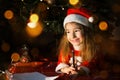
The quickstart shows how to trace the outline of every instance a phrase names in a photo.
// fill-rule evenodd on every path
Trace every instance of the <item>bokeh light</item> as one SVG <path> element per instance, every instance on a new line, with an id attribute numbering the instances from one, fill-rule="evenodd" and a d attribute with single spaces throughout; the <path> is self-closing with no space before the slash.
<path id="1" fill-rule="evenodd" d="M 10 45 L 8 43 L 4 42 L 3 42 L 1 46 L 2 51 L 4 52 L 8 52 L 10 49 Z"/>
<path id="2" fill-rule="evenodd" d="M 72 5 L 77 5 L 79 1 L 80 0 L 69 0 L 69 3 Z"/>
<path id="3" fill-rule="evenodd" d="M 27 23 L 28 27 L 33 28 L 35 28 L 37 25 L 38 24 L 34 22 L 31 22 Z"/>
<path id="4" fill-rule="evenodd" d="M 107 30 L 108 28 L 108 23 L 105 21 L 101 21 L 99 24 L 99 29 L 103 31 Z"/>
<path id="5" fill-rule="evenodd" d="M 12 61 L 16 62 L 20 60 L 20 56 L 17 52 L 13 52 L 15 53 L 12 53 L 11 57 Z"/>
<path id="6" fill-rule="evenodd" d="M 34 23 L 38 22 L 39 18 L 40 17 L 36 14 L 31 14 L 30 18 L 30 22 L 34 22 Z"/>
<path id="7" fill-rule="evenodd" d="M 55 0 L 44 0 L 49 4 L 54 4 L 55 2 Z"/>
<path id="8" fill-rule="evenodd" d="M 36 37 L 40 35 L 43 29 L 43 28 L 42 24 L 38 23 L 37 23 L 36 27 L 32 28 L 28 26 L 26 27 L 26 31 L 30 37 Z"/>
<path id="9" fill-rule="evenodd" d="M 6 10 L 4 13 L 4 17 L 7 19 L 12 19 L 14 15 L 13 11 L 11 10 Z"/>

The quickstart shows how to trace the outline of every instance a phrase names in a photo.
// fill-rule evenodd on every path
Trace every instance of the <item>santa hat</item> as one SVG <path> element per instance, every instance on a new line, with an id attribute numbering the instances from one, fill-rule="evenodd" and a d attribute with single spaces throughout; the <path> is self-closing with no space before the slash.
<path id="1" fill-rule="evenodd" d="M 69 22 L 76 22 L 88 27 L 90 26 L 90 22 L 93 22 L 94 19 L 93 18 L 89 12 L 89 11 L 83 8 L 78 8 L 80 9 L 76 8 L 70 8 L 69 10 L 68 8 L 67 15 L 64 20 L 63 25 L 65 28 L 65 24 Z"/>

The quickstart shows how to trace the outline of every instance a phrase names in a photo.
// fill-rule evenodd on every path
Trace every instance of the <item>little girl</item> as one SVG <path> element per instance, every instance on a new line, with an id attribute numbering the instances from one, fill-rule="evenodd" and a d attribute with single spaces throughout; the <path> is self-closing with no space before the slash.
<path id="1" fill-rule="evenodd" d="M 96 57 L 97 59 L 96 52 L 96 48 L 94 42 L 92 27 L 90 22 L 89 21 L 90 18 L 89 13 L 88 15 L 84 9 L 77 9 L 73 8 L 75 9 L 68 9 L 68 15 L 65 17 L 63 25 L 64 27 L 65 32 L 61 41 L 59 48 L 59 53 L 58 64 L 56 68 L 56 72 L 61 73 L 71 74 L 74 75 L 74 74 L 81 75 L 89 75 L 93 69 L 97 66 L 99 66 L 100 65 L 96 65 Z"/>

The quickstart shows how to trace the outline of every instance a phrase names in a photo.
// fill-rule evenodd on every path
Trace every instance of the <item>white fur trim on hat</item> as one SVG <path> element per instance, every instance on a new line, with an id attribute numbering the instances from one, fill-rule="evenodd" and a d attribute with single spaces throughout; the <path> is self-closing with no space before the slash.
<path id="1" fill-rule="evenodd" d="M 66 16 L 64 20 L 63 25 L 65 28 L 65 24 L 70 22 L 74 22 L 79 23 L 85 26 L 89 26 L 89 22 L 87 18 L 78 14 L 71 14 L 67 16 Z"/>
<path id="2" fill-rule="evenodd" d="M 69 67 L 70 66 L 64 63 L 59 63 L 61 64 L 58 64 L 55 70 L 57 73 L 61 73 L 61 71 L 60 70 L 65 67 Z"/>

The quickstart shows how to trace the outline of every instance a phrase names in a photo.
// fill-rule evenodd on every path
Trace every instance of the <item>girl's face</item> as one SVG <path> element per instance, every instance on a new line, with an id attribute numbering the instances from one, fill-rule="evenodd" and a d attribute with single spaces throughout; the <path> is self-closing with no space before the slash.
<path id="1" fill-rule="evenodd" d="M 68 41 L 75 47 L 80 46 L 83 41 L 82 31 L 81 33 L 82 30 L 79 28 L 82 26 L 75 24 L 77 23 L 68 23 L 67 25 L 66 23 L 65 29 Z"/>

